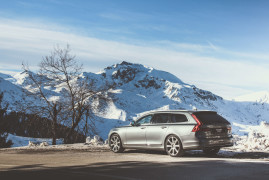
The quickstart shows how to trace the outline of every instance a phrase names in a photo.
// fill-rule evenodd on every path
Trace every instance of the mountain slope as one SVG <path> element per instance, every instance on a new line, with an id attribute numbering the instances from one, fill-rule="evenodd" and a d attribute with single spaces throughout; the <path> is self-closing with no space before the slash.
<path id="1" fill-rule="evenodd" d="M 94 82 L 94 88 L 99 89 L 107 86 L 111 87 L 108 93 L 111 101 L 107 103 L 105 109 L 100 109 L 94 112 L 94 118 L 101 121 L 96 121 L 97 132 L 106 140 L 108 132 L 112 127 L 129 123 L 129 121 L 137 117 L 143 112 L 158 109 L 166 110 L 169 109 L 203 109 L 216 111 L 227 119 L 233 123 L 233 132 L 237 134 L 242 134 L 241 130 L 243 126 L 238 126 L 238 124 L 245 125 L 256 125 L 263 121 L 269 119 L 269 107 L 268 103 L 244 102 L 228 101 L 208 91 L 197 88 L 196 86 L 185 83 L 181 80 L 170 73 L 158 70 L 138 64 L 134 64 L 122 61 L 122 63 L 113 65 L 106 68 L 102 71 L 98 73 L 91 73 L 85 72 L 81 74 L 79 79 L 83 79 L 85 78 L 90 82 Z M 14 86 L 15 92 L 25 88 L 31 91 L 31 87 L 27 86 L 28 79 L 26 74 L 22 73 L 12 77 L 16 80 L 7 81 Z M 47 86 L 46 89 L 48 91 L 48 95 L 60 96 L 60 87 L 56 88 Z M 16 99 L 16 94 L 13 93 L 14 99 Z"/>
<path id="2" fill-rule="evenodd" d="M 5 104 L 9 104 L 9 108 L 12 109 L 16 109 L 18 105 L 25 101 L 25 95 L 24 90 L 23 88 L 12 83 L 11 82 L 0 77 L 0 92 L 3 92 L 4 94 L 3 102 L 5 102 Z M 10 78 L 9 76 L 8 78 Z"/>
<path id="3" fill-rule="evenodd" d="M 25 74 L 25 72 L 21 72 L 23 73 L 19 73 L 14 76 L 7 75 L 3 74 L 0 75 L 0 92 L 4 92 L 4 96 L 3 100 L 4 104 L 8 104 L 9 110 L 12 110 L 17 111 L 20 109 L 24 109 L 26 104 L 35 104 L 39 106 L 43 103 L 38 98 L 38 97 L 33 96 L 29 96 L 29 95 L 34 89 L 29 86 L 30 79 L 29 79 L 28 75 Z"/>

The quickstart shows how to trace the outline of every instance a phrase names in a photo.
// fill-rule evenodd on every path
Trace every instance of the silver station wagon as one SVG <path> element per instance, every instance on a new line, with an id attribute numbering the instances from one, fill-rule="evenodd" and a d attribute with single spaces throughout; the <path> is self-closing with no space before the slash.
<path id="1" fill-rule="evenodd" d="M 209 155 L 218 153 L 221 147 L 227 147 L 233 145 L 230 123 L 220 115 L 213 111 L 197 111 L 176 110 L 172 111 L 154 111 L 147 113 L 129 125 L 112 129 L 108 135 L 110 149 L 116 153 L 124 152 L 124 149 L 153 149 L 166 151 L 168 155 L 175 157 L 176 156 L 181 156 L 185 150 L 203 150 L 203 152 Z"/>

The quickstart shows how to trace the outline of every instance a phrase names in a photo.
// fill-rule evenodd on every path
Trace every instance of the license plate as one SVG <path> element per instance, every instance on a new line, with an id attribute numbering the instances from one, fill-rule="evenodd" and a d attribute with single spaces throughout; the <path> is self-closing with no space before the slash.
<path id="1" fill-rule="evenodd" d="M 222 133 L 222 129 L 216 129 L 216 132 L 220 133 L 221 131 Z"/>

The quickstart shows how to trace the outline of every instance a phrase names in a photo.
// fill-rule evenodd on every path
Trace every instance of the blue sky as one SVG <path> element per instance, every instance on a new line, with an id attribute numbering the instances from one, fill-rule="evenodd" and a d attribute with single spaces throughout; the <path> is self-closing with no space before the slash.
<path id="1" fill-rule="evenodd" d="M 213 0 L 209 1 L 203 0 L 188 0 L 184 1 L 176 0 L 149 0 L 145 1 L 107 0 L 90 1 L 76 0 L 67 0 L 63 1 L 57 0 L 14 0 L 4 1 L 0 0 L 0 71 L 4 73 L 10 73 L 21 70 L 21 61 L 27 62 L 34 70 L 41 58 L 49 53 L 55 45 L 63 46 L 69 43 L 74 53 L 85 66 L 84 70 L 95 72 L 107 66 L 124 60 L 136 63 L 140 63 L 170 72 L 186 82 L 211 91 L 226 98 L 232 98 L 247 93 L 269 89 L 269 20 L 269 1 L 255 0 Z"/>

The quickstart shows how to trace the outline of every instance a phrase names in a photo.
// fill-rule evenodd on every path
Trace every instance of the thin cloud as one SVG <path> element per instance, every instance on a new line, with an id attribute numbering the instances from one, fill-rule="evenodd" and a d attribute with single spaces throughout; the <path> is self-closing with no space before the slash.
<path id="1" fill-rule="evenodd" d="M 207 41 L 210 47 L 214 50 L 219 50 L 219 48 L 209 41 Z"/>
<path id="2" fill-rule="evenodd" d="M 173 73 L 187 83 L 199 84 L 202 86 L 200 82 L 204 82 L 203 89 L 211 90 L 215 93 L 228 98 L 234 96 L 240 95 L 245 93 L 244 87 L 251 87 L 246 91 L 263 90 L 269 88 L 269 79 L 268 64 L 260 63 L 254 64 L 249 62 L 235 61 L 229 61 L 219 58 L 214 58 L 208 54 L 216 51 L 225 51 L 209 42 L 208 45 L 185 44 L 165 42 L 162 46 L 161 44 L 154 45 L 154 42 L 136 42 L 136 44 L 105 40 L 73 34 L 61 31 L 56 27 L 50 26 L 50 29 L 39 28 L 39 24 L 30 23 L 32 26 L 25 25 L 24 22 L 19 23 L 5 22 L 0 21 L 0 71 L 6 71 L 12 69 L 17 70 L 21 70 L 21 62 L 25 61 L 35 69 L 41 58 L 49 53 L 55 45 L 65 46 L 67 43 L 71 45 L 72 51 L 84 65 L 86 71 L 95 71 L 110 65 L 124 60 L 136 63 L 141 63 L 145 65 L 153 67 Z M 208 55 L 201 55 L 205 50 Z M 197 54 L 198 50 L 201 54 Z M 235 86 L 238 88 L 230 88 Z"/>
<path id="3" fill-rule="evenodd" d="M 99 16 L 106 19 L 113 20 L 122 21 L 126 19 L 122 16 L 112 13 L 102 13 L 100 14 L 99 15 Z"/>

